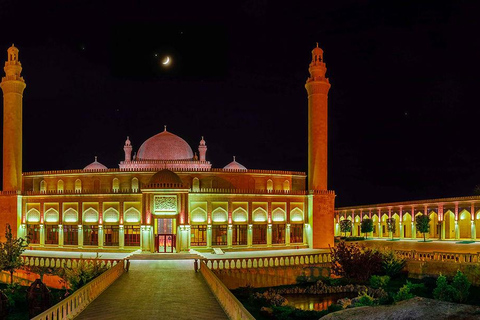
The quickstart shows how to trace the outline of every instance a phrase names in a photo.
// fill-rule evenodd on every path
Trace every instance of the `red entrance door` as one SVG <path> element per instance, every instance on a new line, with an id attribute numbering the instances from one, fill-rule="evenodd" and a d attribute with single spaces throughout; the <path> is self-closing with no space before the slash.
<path id="1" fill-rule="evenodd" d="M 155 238 L 155 244 L 156 252 L 163 253 L 173 253 L 176 243 L 176 238 L 175 234 L 157 234 Z"/>

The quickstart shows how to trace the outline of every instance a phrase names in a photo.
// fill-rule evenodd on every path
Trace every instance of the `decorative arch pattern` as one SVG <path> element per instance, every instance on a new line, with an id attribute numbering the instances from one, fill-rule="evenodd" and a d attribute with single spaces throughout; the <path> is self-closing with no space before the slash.
<path id="1" fill-rule="evenodd" d="M 124 212 L 125 221 L 128 222 L 139 222 L 140 220 L 140 211 L 133 207 L 131 207 Z"/>
<path id="2" fill-rule="evenodd" d="M 131 187 L 133 192 L 137 192 L 139 189 L 139 182 L 138 178 L 134 177 L 133 179 L 132 177 L 131 183 Z"/>
<path id="3" fill-rule="evenodd" d="M 267 212 L 264 208 L 260 207 L 259 207 L 254 210 L 252 215 L 253 217 L 253 221 L 256 222 L 262 222 L 267 221 Z"/>
<path id="4" fill-rule="evenodd" d="M 112 188 L 113 192 L 118 192 L 120 187 L 119 179 L 118 178 L 114 178 L 112 181 Z"/>
<path id="5" fill-rule="evenodd" d="M 219 207 L 212 211 L 212 221 L 215 222 L 226 222 L 228 218 L 228 213 L 224 208 L 220 207 Z"/>
<path id="6" fill-rule="evenodd" d="M 78 213 L 75 209 L 71 208 L 68 208 L 68 209 L 64 211 L 63 217 L 63 221 L 66 222 L 77 222 L 78 220 Z"/>
<path id="7" fill-rule="evenodd" d="M 62 193 L 64 192 L 64 181 L 60 179 L 60 180 L 57 181 L 57 192 Z"/>
<path id="8" fill-rule="evenodd" d="M 200 182 L 198 178 L 196 177 L 194 177 L 192 183 L 192 191 L 195 192 L 199 192 L 200 190 Z"/>
<path id="9" fill-rule="evenodd" d="M 48 222 L 58 222 L 59 220 L 59 213 L 56 209 L 52 208 L 50 208 L 44 213 L 45 221 Z"/>
<path id="10" fill-rule="evenodd" d="M 248 212 L 243 207 L 239 207 L 232 212 L 232 217 L 234 222 L 247 222 L 248 218 Z"/>
<path id="11" fill-rule="evenodd" d="M 286 191 L 290 191 L 290 182 L 287 180 L 285 180 L 283 184 L 283 190 Z"/>
<path id="12" fill-rule="evenodd" d="M 26 213 L 27 222 L 39 222 L 40 220 L 40 212 L 36 208 L 32 208 Z"/>
<path id="13" fill-rule="evenodd" d="M 273 182 L 270 178 L 267 182 L 267 191 L 272 191 L 273 189 Z"/>
<path id="14" fill-rule="evenodd" d="M 91 207 L 90 207 L 83 212 L 83 221 L 86 222 L 98 222 L 98 211 Z"/>
<path id="15" fill-rule="evenodd" d="M 281 222 L 285 221 L 286 216 L 285 211 L 281 208 L 275 208 L 272 212 L 272 220 L 277 222 Z"/>
<path id="16" fill-rule="evenodd" d="M 293 208 L 291 212 L 290 210 L 290 221 L 303 221 L 303 212 L 300 208 L 296 207 L 297 208 Z"/>
<path id="17" fill-rule="evenodd" d="M 75 192 L 77 193 L 81 193 L 82 191 L 82 181 L 80 179 L 76 179 L 75 184 Z"/>
<path id="18" fill-rule="evenodd" d="M 111 207 L 106 210 L 105 210 L 103 214 L 103 218 L 104 222 L 118 222 L 119 220 L 119 213 L 115 208 Z"/>
<path id="19" fill-rule="evenodd" d="M 194 222 L 206 222 L 207 218 L 207 212 L 202 208 L 201 207 L 197 207 L 191 211 L 191 221 Z"/>
<path id="20" fill-rule="evenodd" d="M 45 180 L 41 180 L 40 185 L 40 192 L 45 193 L 47 189 L 47 184 Z"/>

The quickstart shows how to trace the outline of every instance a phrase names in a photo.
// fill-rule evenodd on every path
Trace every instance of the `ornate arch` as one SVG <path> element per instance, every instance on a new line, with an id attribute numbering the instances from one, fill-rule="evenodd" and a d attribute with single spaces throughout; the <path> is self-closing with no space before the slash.
<path id="1" fill-rule="evenodd" d="M 106 222 L 118 222 L 119 220 L 119 211 L 112 207 L 110 207 L 104 211 L 103 216 L 103 221 Z"/>
<path id="2" fill-rule="evenodd" d="M 98 222 L 98 218 L 99 216 L 98 211 L 91 207 L 88 207 L 83 213 L 83 221 L 86 222 Z"/>
<path id="3" fill-rule="evenodd" d="M 198 207 L 194 209 L 193 209 L 190 214 L 191 214 L 191 221 L 194 222 L 206 222 L 207 220 L 207 213 L 203 208 L 199 207 Z"/>
<path id="4" fill-rule="evenodd" d="M 267 221 L 267 212 L 264 208 L 260 207 L 259 207 L 254 210 L 252 215 L 253 217 L 253 221 L 256 222 L 262 222 Z"/>
<path id="5" fill-rule="evenodd" d="M 78 220 L 78 214 L 77 210 L 76 210 L 72 208 L 68 208 L 68 209 L 64 211 L 63 216 L 63 221 L 66 222 L 77 222 Z"/>
<path id="6" fill-rule="evenodd" d="M 131 207 L 124 211 L 124 217 L 126 222 L 139 222 L 140 220 L 140 214 L 139 210 L 133 207 Z"/>
<path id="7" fill-rule="evenodd" d="M 44 213 L 45 221 L 46 222 L 58 222 L 59 220 L 59 213 L 56 209 L 52 208 L 50 208 Z"/>
<path id="8" fill-rule="evenodd" d="M 26 216 L 27 222 L 39 222 L 40 220 L 40 212 L 39 210 L 35 208 L 31 208 L 27 213 Z"/>
<path id="9" fill-rule="evenodd" d="M 234 222 L 247 222 L 248 218 L 248 212 L 242 207 L 237 207 L 232 213 L 232 217 Z"/>
<path id="10" fill-rule="evenodd" d="M 276 207 L 272 212 L 272 221 L 280 222 L 285 221 L 285 210 L 281 209 L 283 208 Z"/>
<path id="11" fill-rule="evenodd" d="M 228 213 L 223 207 L 219 207 L 212 211 L 212 221 L 215 222 L 226 222 L 228 219 Z"/>

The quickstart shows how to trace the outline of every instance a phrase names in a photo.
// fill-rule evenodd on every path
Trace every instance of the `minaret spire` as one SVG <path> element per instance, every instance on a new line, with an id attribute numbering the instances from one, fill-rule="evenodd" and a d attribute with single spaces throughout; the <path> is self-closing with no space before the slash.
<path id="1" fill-rule="evenodd" d="M 198 147 L 200 159 L 198 160 L 202 161 L 206 161 L 206 156 L 207 148 L 206 143 L 203 136 L 202 136 L 199 147 Z"/>
<path id="2" fill-rule="evenodd" d="M 131 158 L 132 148 L 131 142 L 128 135 L 127 138 L 125 142 L 124 148 L 125 156 L 125 162 L 131 161 Z"/>
<path id="3" fill-rule="evenodd" d="M 4 67 L 5 75 L 2 79 L 0 86 L 3 90 L 4 112 L 3 145 L 3 191 L 22 191 L 22 116 L 23 92 L 26 86 L 24 79 L 21 76 L 22 67 L 19 58 L 19 51 L 13 44 L 7 51 L 7 60 Z"/>

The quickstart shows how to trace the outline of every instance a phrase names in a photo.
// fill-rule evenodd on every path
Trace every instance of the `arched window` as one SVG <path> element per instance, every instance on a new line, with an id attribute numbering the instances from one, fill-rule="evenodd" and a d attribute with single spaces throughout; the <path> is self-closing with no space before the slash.
<path id="1" fill-rule="evenodd" d="M 64 215 L 63 221 L 66 222 L 77 222 L 78 218 L 78 214 L 76 210 L 72 208 L 67 208 L 69 209 L 65 210 L 63 215 Z"/>
<path id="2" fill-rule="evenodd" d="M 223 208 L 221 207 L 219 207 L 212 211 L 212 218 L 213 222 L 226 222 L 227 220 L 228 215 L 227 211 Z"/>
<path id="3" fill-rule="evenodd" d="M 207 218 L 207 213 L 203 208 L 199 207 L 198 207 L 191 211 L 191 221 L 194 222 L 206 222 Z"/>
<path id="4" fill-rule="evenodd" d="M 273 221 L 280 222 L 285 221 L 285 211 L 281 208 L 277 208 L 272 211 L 272 219 Z"/>
<path id="5" fill-rule="evenodd" d="M 290 182 L 287 180 L 285 180 L 283 184 L 283 190 L 286 191 L 290 191 Z"/>
<path id="6" fill-rule="evenodd" d="M 120 186 L 119 180 L 118 178 L 114 178 L 112 182 L 112 188 L 113 192 L 118 192 L 119 190 L 119 184 Z"/>
<path id="7" fill-rule="evenodd" d="M 32 208 L 27 212 L 26 217 L 28 222 L 39 222 L 40 220 L 40 213 L 36 208 Z"/>
<path id="8" fill-rule="evenodd" d="M 75 184 L 75 192 L 77 193 L 81 193 L 82 191 L 82 181 L 80 179 L 76 179 Z"/>
<path id="9" fill-rule="evenodd" d="M 57 192 L 59 193 L 63 193 L 64 191 L 64 184 L 63 180 L 58 180 L 57 183 Z"/>
<path id="10" fill-rule="evenodd" d="M 132 192 L 137 192 L 139 188 L 139 182 L 138 178 L 134 177 L 135 178 L 132 178 L 131 184 Z"/>
<path id="11" fill-rule="evenodd" d="M 273 182 L 270 178 L 267 182 L 267 191 L 272 191 L 273 189 Z"/>
<path id="12" fill-rule="evenodd" d="M 290 213 L 290 220 L 293 221 L 303 221 L 303 212 L 300 208 L 296 207 L 297 208 L 292 209 Z"/>
<path id="13" fill-rule="evenodd" d="M 262 222 L 267 221 L 267 212 L 264 208 L 260 207 L 257 207 L 253 212 L 253 221 L 256 222 Z"/>
<path id="14" fill-rule="evenodd" d="M 246 222 L 248 218 L 248 213 L 244 208 L 240 207 L 239 207 L 232 212 L 233 220 L 235 222 Z"/>
<path id="15" fill-rule="evenodd" d="M 103 218 L 104 222 L 118 222 L 119 218 L 119 212 L 114 208 L 111 207 L 109 208 L 103 212 Z"/>
<path id="16" fill-rule="evenodd" d="M 125 221 L 128 222 L 139 222 L 140 220 L 140 212 L 136 209 L 137 208 L 131 207 L 124 212 Z"/>
<path id="17" fill-rule="evenodd" d="M 90 207 L 83 212 L 83 218 L 84 222 L 98 222 L 98 211 L 91 207 Z"/>
<path id="18" fill-rule="evenodd" d="M 193 178 L 192 187 L 192 191 L 195 192 L 199 192 L 200 190 L 200 182 L 198 178 L 196 177 Z"/>
<path id="19" fill-rule="evenodd" d="M 46 180 L 42 180 L 40 183 L 40 192 L 45 193 L 46 191 L 47 185 L 45 181 Z"/>
<path id="20" fill-rule="evenodd" d="M 59 220 L 59 215 L 58 211 L 53 208 L 51 208 L 44 212 L 45 220 L 47 222 L 58 222 Z"/>

